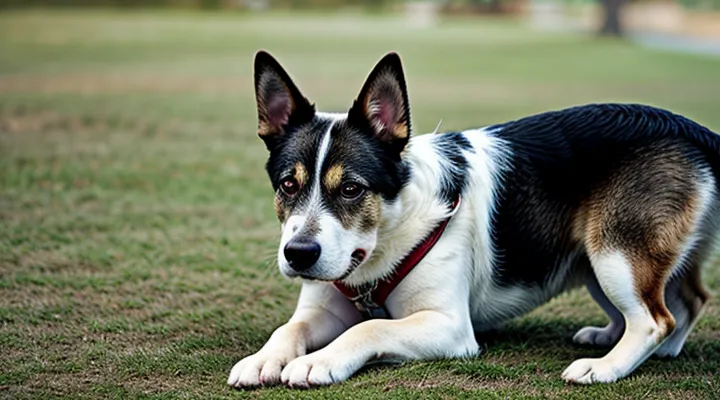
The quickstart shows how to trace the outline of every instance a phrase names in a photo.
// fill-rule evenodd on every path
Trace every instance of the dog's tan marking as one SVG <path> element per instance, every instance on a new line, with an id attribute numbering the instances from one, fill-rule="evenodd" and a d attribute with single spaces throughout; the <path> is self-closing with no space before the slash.
<path id="1" fill-rule="evenodd" d="M 663 254 L 660 258 L 654 259 L 636 254 L 630 254 L 629 259 L 632 264 L 632 271 L 635 288 L 638 296 L 647 308 L 650 314 L 662 331 L 658 338 L 661 341 L 675 329 L 675 319 L 666 306 L 664 298 L 665 288 L 665 284 L 674 265 L 675 258 L 667 254 Z"/>
<path id="2" fill-rule="evenodd" d="M 372 193 L 366 196 L 362 203 L 360 215 L 359 227 L 362 232 L 367 232 L 378 227 L 381 219 L 381 207 L 382 203 L 379 195 Z"/>
<path id="3" fill-rule="evenodd" d="M 277 217 L 280 222 L 283 223 L 289 218 L 290 208 L 286 204 L 283 197 L 279 194 L 276 194 L 274 201 L 274 205 Z M 308 182 L 309 176 L 305 167 L 301 162 L 297 162 L 291 172 L 293 176 L 297 181 L 301 188 Z"/>
<path id="4" fill-rule="evenodd" d="M 326 188 L 329 192 L 333 192 L 339 188 L 342 183 L 343 173 L 344 169 L 342 164 L 333 164 L 328 170 L 325 175 L 324 181 Z"/>
<path id="5" fill-rule="evenodd" d="M 602 202 L 594 198 L 593 200 L 581 205 L 576 213 L 572 229 L 572 236 L 579 240 L 584 241 L 588 252 L 597 254 L 601 252 L 603 248 L 603 221 Z"/>
<path id="6" fill-rule="evenodd" d="M 278 219 L 282 224 L 286 221 L 289 215 L 289 209 L 285 205 L 280 195 L 276 194 L 274 198 L 274 203 L 275 211 Z"/>
<path id="7" fill-rule="evenodd" d="M 338 208 L 338 217 L 343 227 L 347 230 L 356 229 L 362 232 L 367 232 L 378 227 L 381 219 L 382 201 L 379 195 L 372 193 L 367 193 L 360 203 L 354 206 L 342 207 Z"/>
<path id="8" fill-rule="evenodd" d="M 295 169 L 294 176 L 296 180 L 297 180 L 301 187 L 305 186 L 305 184 L 309 182 L 308 181 L 309 176 L 307 170 L 304 165 L 300 162 L 295 163 Z"/>
<path id="9" fill-rule="evenodd" d="M 581 204 L 575 211 L 572 221 L 570 235 L 571 240 L 577 243 L 585 243 L 587 244 L 586 240 L 588 231 L 588 208 L 586 204 Z"/>
<path id="10" fill-rule="evenodd" d="M 683 210 L 676 215 L 669 217 L 666 223 L 659 227 L 656 237 L 648 243 L 648 247 L 645 252 L 636 250 L 630 255 L 634 265 L 633 274 L 637 292 L 648 307 L 652 316 L 659 325 L 664 327 L 668 332 L 672 332 L 675 326 L 674 318 L 666 308 L 664 298 L 665 284 L 682 251 L 683 245 L 693 228 L 699 203 L 697 196 L 690 196 Z"/>
<path id="11" fill-rule="evenodd" d="M 261 137 L 267 136 L 272 134 L 273 133 L 272 129 L 269 124 L 263 121 L 259 121 L 258 126 L 258 135 Z"/>
<path id="12" fill-rule="evenodd" d="M 408 129 L 407 124 L 403 123 L 397 124 L 395 125 L 394 134 L 396 138 L 403 139 L 407 139 L 409 135 L 408 134 Z"/>
<path id="13" fill-rule="evenodd" d="M 660 190 L 676 191 L 687 193 L 687 197 L 681 209 L 671 215 L 667 210 L 658 211 L 654 216 L 657 227 L 647 239 L 647 249 L 638 248 L 633 250 L 630 256 L 634 266 L 633 273 L 636 289 L 643 301 L 648 307 L 655 321 L 668 332 L 672 332 L 675 326 L 675 320 L 666 307 L 664 300 L 665 285 L 682 252 L 689 235 L 695 228 L 695 222 L 702 206 L 697 194 L 698 188 L 693 186 L 692 191 L 688 192 L 688 186 L 679 182 L 687 182 L 689 177 L 696 177 L 687 161 L 680 158 L 678 154 L 670 154 L 659 166 L 668 176 L 668 185 Z M 695 178 L 689 180 L 695 183 Z"/>
<path id="14" fill-rule="evenodd" d="M 591 254 L 599 254 L 605 251 L 619 250 L 626 255 L 632 267 L 633 282 L 638 299 L 645 305 L 653 318 L 664 332 L 659 336 L 661 340 L 674 329 L 675 321 L 665 304 L 664 295 L 666 283 L 681 254 L 691 232 L 696 229 L 694 225 L 701 207 L 696 181 L 697 175 L 690 162 L 677 147 L 667 146 L 661 156 L 650 152 L 638 154 L 634 160 L 626 165 L 593 192 L 581 205 L 576 213 L 573 228 L 573 236 L 584 241 L 587 251 Z M 633 235 L 627 235 L 627 229 L 632 229 Z M 656 182 L 662 182 L 663 186 L 659 187 Z"/>

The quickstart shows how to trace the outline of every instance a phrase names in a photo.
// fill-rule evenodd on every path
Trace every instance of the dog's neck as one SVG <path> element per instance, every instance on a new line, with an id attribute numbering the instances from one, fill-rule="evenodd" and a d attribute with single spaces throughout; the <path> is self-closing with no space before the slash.
<path id="1" fill-rule="evenodd" d="M 449 206 L 437 195 L 441 177 L 439 164 L 433 148 L 422 135 L 411 140 L 403 156 L 403 162 L 408 163 L 410 170 L 410 179 L 393 202 L 383 206 L 381 222 L 378 230 L 377 245 L 370 258 L 359 268 L 344 280 L 347 284 L 356 286 L 389 276 L 408 253 L 436 228 L 450 214 Z"/>

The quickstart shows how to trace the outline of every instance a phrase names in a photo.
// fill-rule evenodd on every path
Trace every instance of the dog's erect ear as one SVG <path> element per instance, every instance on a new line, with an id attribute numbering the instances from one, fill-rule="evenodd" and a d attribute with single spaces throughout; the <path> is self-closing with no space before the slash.
<path id="1" fill-rule="evenodd" d="M 409 140 L 410 132 L 410 112 L 405 80 L 400 57 L 395 53 L 389 53 L 381 59 L 370 74 L 348 114 L 349 123 L 368 127 L 377 139 L 388 143 L 400 153 Z"/>
<path id="2" fill-rule="evenodd" d="M 268 53 L 260 50 L 255 56 L 254 69 L 254 76 L 255 88 L 258 111 L 258 134 L 265 142 L 269 149 L 277 138 L 284 134 L 287 127 L 304 123 L 310 121 L 315 113 L 314 106 L 304 97 L 278 62 Z"/>

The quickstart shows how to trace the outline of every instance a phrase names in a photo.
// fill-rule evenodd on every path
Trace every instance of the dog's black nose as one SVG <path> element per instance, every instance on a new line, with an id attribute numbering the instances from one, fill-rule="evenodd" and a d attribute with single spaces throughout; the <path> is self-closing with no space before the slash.
<path id="1" fill-rule="evenodd" d="M 297 271 L 305 271 L 314 265 L 320 257 L 321 251 L 320 245 L 315 241 L 311 239 L 291 239 L 286 245 L 284 249 L 284 255 L 291 268 Z"/>

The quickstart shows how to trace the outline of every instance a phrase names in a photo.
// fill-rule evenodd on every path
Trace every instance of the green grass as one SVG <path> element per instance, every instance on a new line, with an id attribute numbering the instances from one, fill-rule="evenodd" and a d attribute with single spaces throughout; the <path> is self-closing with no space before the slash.
<path id="1" fill-rule="evenodd" d="M 649 51 L 621 42 L 531 31 L 516 22 L 478 19 L 454 20 L 426 30 L 407 28 L 399 18 L 276 14 L 267 15 L 40 11 L 0 14 L 0 395 L 12 398 L 131 398 L 354 397 L 621 398 L 711 398 L 720 396 L 720 303 L 714 299 L 678 360 L 650 360 L 628 379 L 611 386 L 576 387 L 563 384 L 559 374 L 575 358 L 603 353 L 573 346 L 569 337 L 583 325 L 605 323 L 605 318 L 583 290 L 567 294 L 500 331 L 480 338 L 486 351 L 474 359 L 408 363 L 403 367 L 368 368 L 343 385 L 300 393 L 281 388 L 241 393 L 225 386 L 228 371 L 236 361 L 259 348 L 274 328 L 290 317 L 299 285 L 280 277 L 273 260 L 280 227 L 275 222 L 270 188 L 263 171 L 266 150 L 257 138 L 251 68 L 254 51 L 264 47 L 277 55 L 309 97 L 324 110 L 347 109 L 372 65 L 388 50 L 399 50 L 406 65 L 416 132 L 430 132 L 441 118 L 445 130 L 485 125 L 535 112 L 588 102 L 607 101 L 643 102 L 669 108 L 720 131 L 720 59 Z M 720 288 L 720 271 L 716 261 L 706 269 L 706 281 L 713 290 Z"/>

